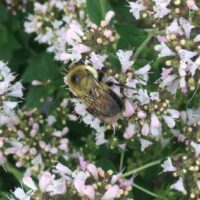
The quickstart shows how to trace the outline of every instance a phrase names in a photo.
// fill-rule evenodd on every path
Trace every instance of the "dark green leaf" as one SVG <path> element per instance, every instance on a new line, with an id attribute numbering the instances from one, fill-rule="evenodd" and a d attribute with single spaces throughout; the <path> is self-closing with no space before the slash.
<path id="1" fill-rule="evenodd" d="M 127 24 L 119 25 L 121 24 L 116 24 L 116 29 L 119 35 L 120 35 L 120 39 L 118 45 L 119 48 L 129 48 L 127 47 L 134 49 L 132 48 L 140 46 L 145 39 L 146 39 L 147 35 L 142 29 L 138 29 L 137 27 L 132 24 Z"/>
<path id="2" fill-rule="evenodd" d="M 110 10 L 110 6 L 108 0 L 87 0 L 87 10 L 89 17 L 91 20 L 92 21 L 97 24 L 100 24 L 101 20 L 103 20 L 107 12 L 108 11 Z"/>
<path id="3" fill-rule="evenodd" d="M 30 82 L 33 80 L 38 80 L 42 81 L 49 80 L 55 80 L 59 75 L 59 71 L 58 64 L 53 60 L 53 56 L 49 54 L 44 54 L 46 53 L 42 54 L 41 54 L 33 56 L 32 57 L 30 61 L 29 65 L 25 71 L 25 72 L 22 77 L 23 82 Z"/>

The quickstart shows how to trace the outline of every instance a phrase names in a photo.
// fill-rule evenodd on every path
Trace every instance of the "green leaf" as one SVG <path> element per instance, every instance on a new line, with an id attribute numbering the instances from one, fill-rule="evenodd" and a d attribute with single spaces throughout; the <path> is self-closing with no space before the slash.
<path id="1" fill-rule="evenodd" d="M 15 38 L 13 33 L 8 33 L 10 32 L 6 30 L 2 24 L 0 27 L 0 31 L 2 31 L 0 37 L 1 38 L 0 41 L 0 59 L 2 60 L 9 61 L 11 59 L 13 51 L 20 48 L 21 46 L 17 40 Z"/>
<path id="2" fill-rule="evenodd" d="M 132 22 L 133 20 L 133 15 L 130 13 L 128 5 L 128 1 L 126 0 L 109 0 L 109 2 L 114 11 L 115 11 L 116 17 L 117 20 L 121 22 L 120 23 L 124 22 L 128 23 L 126 22 Z"/>
<path id="3" fill-rule="evenodd" d="M 45 81 L 50 79 L 51 81 L 52 79 L 54 80 L 58 78 L 60 74 L 59 70 L 58 65 L 53 59 L 53 56 L 49 54 L 45 54 L 45 53 L 43 54 L 35 55 L 31 57 L 29 65 L 25 71 L 22 77 L 22 81 L 26 83 L 29 82 L 33 81 L 31 80 L 36 80 Z"/>
<path id="4" fill-rule="evenodd" d="M 101 21 L 102 20 L 104 19 L 107 12 L 108 11 L 110 10 L 110 6 L 108 0 L 87 0 L 86 2 L 88 15 L 89 15 L 90 20 L 99 25 Z"/>
<path id="5" fill-rule="evenodd" d="M 120 25 L 122 24 L 116 24 L 116 26 L 115 26 L 117 31 L 120 36 L 120 39 L 118 44 L 118 48 L 128 48 L 139 47 L 143 42 L 146 39 L 147 35 L 142 29 L 138 29 L 137 27 L 132 24 L 126 24 Z"/>
<path id="6" fill-rule="evenodd" d="M 31 87 L 28 91 L 28 93 L 25 99 L 26 99 L 26 107 L 30 108 L 34 108 L 36 107 L 38 108 L 42 106 L 43 102 L 42 103 L 41 99 L 46 99 L 46 98 L 48 95 L 48 89 L 45 87 L 40 86 L 36 87 Z"/>

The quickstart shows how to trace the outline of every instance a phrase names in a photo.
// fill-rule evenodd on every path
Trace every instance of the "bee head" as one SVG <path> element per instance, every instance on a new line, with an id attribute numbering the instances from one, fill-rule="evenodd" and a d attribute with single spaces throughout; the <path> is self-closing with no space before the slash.
<path id="1" fill-rule="evenodd" d="M 91 83 L 93 79 L 97 77 L 97 73 L 95 69 L 94 70 L 91 66 L 83 65 L 75 65 L 71 67 L 70 67 L 69 71 L 67 75 L 64 79 L 65 84 L 67 84 L 68 85 L 71 92 L 76 96 L 80 96 L 84 95 L 88 93 L 91 87 Z"/>

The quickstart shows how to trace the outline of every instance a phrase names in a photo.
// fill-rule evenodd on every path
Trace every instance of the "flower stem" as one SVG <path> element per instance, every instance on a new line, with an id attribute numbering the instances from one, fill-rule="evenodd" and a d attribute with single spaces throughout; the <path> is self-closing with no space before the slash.
<path id="1" fill-rule="evenodd" d="M 120 162 L 119 171 L 122 171 L 123 167 L 123 165 L 125 153 L 124 149 L 121 153 Z"/>
<path id="2" fill-rule="evenodd" d="M 148 36 L 147 37 L 144 41 L 137 49 L 134 55 L 133 54 L 133 59 L 135 59 L 135 61 L 144 48 L 145 46 L 146 48 L 146 46 L 152 38 L 154 34 L 152 33 L 154 32 L 148 32 Z"/>
<path id="3" fill-rule="evenodd" d="M 134 174 L 138 172 L 153 166 L 157 165 L 161 163 L 162 159 L 161 159 L 154 161 L 146 164 L 142 166 L 127 172 L 123 174 L 123 177 L 126 177 Z"/>
<path id="4" fill-rule="evenodd" d="M 3 166 L 7 172 L 11 173 L 19 182 L 21 181 L 23 177 L 23 173 L 15 168 L 13 165 L 8 162 L 6 162 Z"/>
<path id="5" fill-rule="evenodd" d="M 151 196 L 158 198 L 158 199 L 167 200 L 166 198 L 156 194 L 138 185 L 134 183 L 133 186 L 133 187 L 137 188 L 137 189 L 142 191 L 150 195 Z"/>

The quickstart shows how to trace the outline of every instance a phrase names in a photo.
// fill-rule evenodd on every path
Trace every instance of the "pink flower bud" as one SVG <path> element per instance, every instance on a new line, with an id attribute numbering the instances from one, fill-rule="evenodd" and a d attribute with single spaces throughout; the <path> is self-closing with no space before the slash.
<path id="1" fill-rule="evenodd" d="M 102 198 L 102 200 L 110 200 L 115 198 L 119 195 L 120 191 L 120 190 L 119 186 L 115 185 L 114 185 L 108 189 L 105 193 Z"/>

